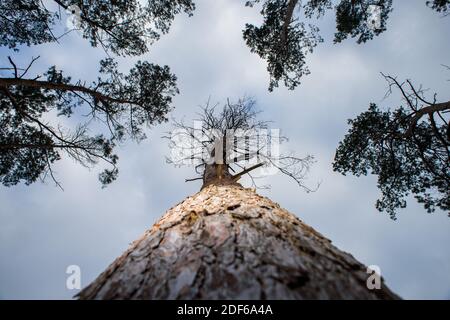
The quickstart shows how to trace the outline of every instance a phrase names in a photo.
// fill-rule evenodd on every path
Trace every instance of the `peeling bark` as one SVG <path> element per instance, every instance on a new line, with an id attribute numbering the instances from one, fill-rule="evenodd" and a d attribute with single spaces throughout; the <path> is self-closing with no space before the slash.
<path id="1" fill-rule="evenodd" d="M 380 290 L 369 290 L 366 286 L 367 275 L 365 267 L 349 254 L 339 250 L 326 238 L 272 201 L 238 185 L 207 185 L 199 192 L 172 208 L 123 254 L 118 258 L 94 281 L 79 293 L 79 299 L 398 299 L 383 283 Z"/>

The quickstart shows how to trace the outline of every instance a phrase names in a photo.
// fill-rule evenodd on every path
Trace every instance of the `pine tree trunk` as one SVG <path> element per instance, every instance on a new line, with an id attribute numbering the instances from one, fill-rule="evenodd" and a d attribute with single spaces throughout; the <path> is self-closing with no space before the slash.
<path id="1" fill-rule="evenodd" d="M 188 198 L 168 211 L 160 220 L 115 261 L 92 283 L 78 294 L 80 299 L 398 299 L 382 282 L 381 289 L 369 290 L 366 285 L 368 275 L 365 267 L 350 255 L 339 250 L 326 238 L 272 201 L 238 185 L 208 185 L 195 195 Z"/>

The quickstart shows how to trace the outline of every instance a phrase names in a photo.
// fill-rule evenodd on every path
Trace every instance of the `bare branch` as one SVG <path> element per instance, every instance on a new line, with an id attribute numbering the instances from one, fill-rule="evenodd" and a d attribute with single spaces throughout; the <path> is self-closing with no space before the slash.
<path id="1" fill-rule="evenodd" d="M 16 64 L 14 63 L 10 56 L 8 56 L 8 59 L 11 64 L 13 67 L 14 73 L 14 77 L 17 78 L 18 78 L 18 72 Z"/>
<path id="2" fill-rule="evenodd" d="M 232 176 L 232 178 L 234 181 L 238 181 L 242 176 L 264 165 L 264 163 L 261 163 L 254 165 L 247 169 L 245 169 L 237 174 Z"/>
<path id="3" fill-rule="evenodd" d="M 41 57 L 39 56 L 38 55 L 35 59 L 34 56 L 31 61 L 25 70 L 20 76 L 19 78 L 23 78 L 31 67 L 34 62 Z"/>

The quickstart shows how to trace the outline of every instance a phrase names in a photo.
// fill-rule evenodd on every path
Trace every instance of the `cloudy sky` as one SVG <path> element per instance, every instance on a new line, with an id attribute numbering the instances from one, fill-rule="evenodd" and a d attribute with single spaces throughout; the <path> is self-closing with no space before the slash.
<path id="1" fill-rule="evenodd" d="M 273 188 L 259 192 L 274 200 L 333 241 L 337 247 L 352 254 L 366 265 L 378 265 L 388 285 L 403 298 L 450 299 L 450 220 L 442 210 L 429 216 L 413 199 L 405 210 L 400 210 L 397 222 L 375 210 L 374 204 L 379 194 L 374 176 L 358 178 L 333 173 L 331 165 L 336 147 L 348 129 L 346 120 L 367 109 L 369 102 L 375 102 L 386 108 L 399 106 L 400 102 L 398 95 L 383 99 L 387 85 L 378 72 L 383 72 L 412 80 L 438 93 L 438 100 L 449 101 L 450 72 L 446 71 L 440 64 L 450 64 L 450 18 L 443 18 L 426 7 L 423 0 L 395 1 L 394 10 L 388 22 L 388 31 L 366 45 L 357 45 L 352 39 L 336 46 L 332 44 L 334 21 L 333 14 L 328 14 L 319 23 L 324 41 L 307 60 L 311 73 L 294 92 L 281 88 L 270 94 L 267 90 L 269 80 L 265 63 L 245 46 L 241 34 L 245 23 L 259 23 L 261 19 L 256 8 L 245 8 L 240 0 L 198 0 L 194 17 L 178 16 L 169 34 L 162 37 L 141 60 L 169 65 L 178 78 L 180 93 L 174 100 L 173 117 L 191 119 L 199 106 L 207 101 L 224 102 L 227 98 L 236 99 L 244 95 L 254 96 L 263 112 L 260 118 L 274 121 L 273 127 L 281 129 L 290 139 L 284 148 L 295 151 L 300 155 L 313 154 L 317 161 L 309 176 L 308 184 L 322 182 L 318 192 L 306 194 L 285 176 L 277 175 L 265 179 Z M 149 139 L 139 144 L 127 143 L 119 148 L 120 174 L 118 181 L 102 190 L 97 178 L 100 167 L 89 170 L 66 158 L 56 164 L 55 169 L 65 191 L 60 190 L 50 181 L 29 186 L 0 187 L 0 298 L 18 298 L 69 299 L 78 291 L 66 289 L 66 267 L 74 264 L 80 266 L 82 286 L 87 285 L 168 209 L 199 190 L 200 182 L 185 183 L 183 179 L 193 177 L 193 168 L 175 168 L 165 163 L 164 156 L 169 153 L 166 142 L 160 138 L 171 125 L 161 125 L 148 131 Z M 74 79 L 94 80 L 103 51 L 90 47 L 76 32 L 60 40 L 60 45 L 43 45 L 25 49 L 13 55 L 18 63 L 25 64 L 31 56 L 41 56 L 34 70 L 37 74 L 52 64 L 62 69 Z M 120 59 L 120 68 L 127 71 L 138 59 Z M 3 47 L 0 51 L 0 64 L 5 65 L 8 52 Z"/>

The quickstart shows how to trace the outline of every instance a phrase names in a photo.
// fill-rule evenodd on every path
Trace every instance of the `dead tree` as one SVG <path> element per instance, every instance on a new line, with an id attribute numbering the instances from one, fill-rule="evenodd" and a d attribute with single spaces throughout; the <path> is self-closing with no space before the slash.
<path id="1" fill-rule="evenodd" d="M 186 165 L 194 166 L 196 173 L 200 176 L 185 181 L 203 180 L 203 187 L 212 184 L 227 184 L 236 182 L 246 174 L 250 178 L 254 187 L 261 187 L 256 184 L 256 179 L 280 172 L 292 178 L 297 184 L 308 192 L 314 190 L 306 186 L 304 182 L 305 177 L 314 161 L 314 157 L 310 155 L 301 158 L 292 153 L 282 153 L 279 146 L 288 139 L 281 135 L 279 129 L 269 129 L 267 121 L 257 120 L 258 112 L 255 107 L 255 100 L 244 98 L 233 103 L 228 100 L 221 112 L 217 112 L 217 105 L 211 106 L 209 102 L 202 108 L 198 118 L 190 125 L 183 122 L 174 120 L 174 129 L 165 138 L 170 139 L 169 145 L 172 152 L 166 161 L 177 166 Z"/>
<path id="2" fill-rule="evenodd" d="M 118 258 L 95 280 L 78 294 L 79 299 L 398 299 L 385 285 L 381 277 L 374 274 L 350 255 L 337 249 L 330 241 L 289 212 L 270 200 L 257 194 L 254 188 L 244 188 L 237 182 L 240 177 L 266 165 L 266 161 L 273 161 L 279 169 L 302 185 L 298 168 L 281 165 L 277 159 L 284 157 L 266 153 L 258 158 L 263 148 L 255 148 L 256 152 L 251 153 L 250 139 L 244 139 L 248 144 L 230 144 L 225 130 L 242 128 L 247 134 L 254 133 L 253 128 L 266 128 L 266 123 L 256 122 L 253 102 L 243 100 L 235 104 L 228 103 L 219 116 L 214 116 L 214 110 L 208 107 L 201 113 L 206 124 L 197 128 L 205 133 L 200 140 L 200 149 L 187 143 L 180 145 L 200 153 L 202 146 L 208 150 L 202 154 L 190 153 L 190 159 L 198 157 L 197 169 L 202 173 L 203 186 L 200 191 L 167 211 L 159 221 Z M 186 134 L 196 141 L 195 127 L 189 128 L 182 124 L 177 124 L 178 129 L 171 138 L 184 136 L 180 141 L 185 141 Z M 243 147 L 243 160 L 251 158 L 259 159 L 254 165 L 235 171 L 242 164 L 228 159 L 239 160 L 239 147 Z M 188 152 L 181 150 L 171 161 L 180 165 Z M 300 160 L 292 163 L 306 165 Z M 295 158 L 290 156 L 289 161 Z"/>

